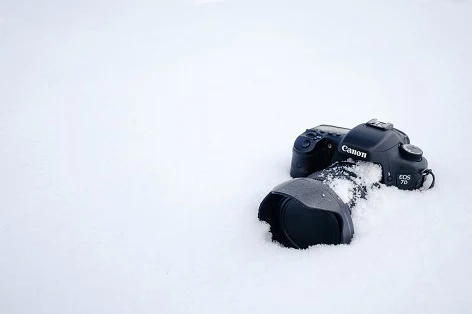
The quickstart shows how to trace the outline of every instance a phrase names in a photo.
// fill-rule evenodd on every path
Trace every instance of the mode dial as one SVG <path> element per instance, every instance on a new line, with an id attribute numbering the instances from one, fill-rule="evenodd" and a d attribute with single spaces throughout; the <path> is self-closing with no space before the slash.
<path id="1" fill-rule="evenodd" d="M 403 156 L 408 159 L 414 161 L 421 161 L 422 159 L 423 151 L 418 147 L 414 145 L 410 144 L 402 144 L 400 147 L 400 151 Z"/>

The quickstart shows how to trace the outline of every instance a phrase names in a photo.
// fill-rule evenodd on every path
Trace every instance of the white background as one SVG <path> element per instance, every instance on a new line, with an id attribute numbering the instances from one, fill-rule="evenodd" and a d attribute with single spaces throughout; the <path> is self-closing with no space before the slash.
<path id="1" fill-rule="evenodd" d="M 357 1 L 79 1 L 7 1 L 0 1 L 0 314 L 35 313 L 423 313 L 467 313 L 471 311 L 472 261 L 470 130 L 472 91 L 472 2 L 439 0 Z M 413 193 L 384 187 L 354 208 L 355 238 L 350 246 L 321 246 L 302 251 L 282 248 L 268 240 L 267 227 L 256 219 L 259 202 L 277 184 L 287 180 L 293 142 L 303 130 L 322 123 L 351 127 L 375 117 L 392 123 L 410 136 L 412 143 L 422 148 L 438 179 L 434 190 Z"/>

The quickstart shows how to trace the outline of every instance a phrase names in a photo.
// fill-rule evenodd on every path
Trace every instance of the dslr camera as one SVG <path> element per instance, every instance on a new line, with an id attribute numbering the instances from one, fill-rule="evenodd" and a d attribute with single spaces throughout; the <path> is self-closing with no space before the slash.
<path id="1" fill-rule="evenodd" d="M 265 197 L 260 206 L 258 215 L 259 219 L 268 223 L 272 234 L 272 239 L 284 246 L 303 249 L 316 244 L 349 244 L 354 234 L 351 211 L 359 197 L 365 198 L 368 190 L 373 186 L 380 186 L 379 183 L 405 190 L 413 190 L 423 188 L 427 177 L 431 176 L 432 180 L 428 188 L 432 188 L 436 180 L 421 149 L 411 144 L 407 134 L 397 129 L 392 124 L 373 119 L 350 129 L 328 125 L 321 125 L 307 130 L 297 137 L 294 143 L 290 174 L 294 178 L 277 186 Z M 373 163 L 381 167 L 381 173 L 379 181 L 367 183 L 362 178 L 366 171 L 358 171 L 360 167 L 365 167 Z M 334 180 L 344 180 L 351 185 L 350 198 L 344 200 L 329 186 Z"/>

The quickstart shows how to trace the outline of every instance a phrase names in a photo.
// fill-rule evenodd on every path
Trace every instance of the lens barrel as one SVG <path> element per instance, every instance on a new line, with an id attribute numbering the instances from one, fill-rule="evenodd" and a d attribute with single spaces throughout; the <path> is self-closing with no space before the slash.
<path id="1" fill-rule="evenodd" d="M 304 249 L 316 244 L 346 244 L 350 243 L 354 233 L 354 229 L 351 217 L 351 209 L 355 204 L 358 198 L 365 197 L 367 190 L 375 181 L 371 183 L 361 177 L 370 169 L 364 169 L 373 166 L 381 168 L 375 165 L 360 165 L 347 162 L 339 162 L 321 171 L 316 172 L 305 178 L 298 178 L 287 181 L 275 187 L 264 199 L 259 208 L 259 219 L 268 223 L 272 234 L 272 239 L 286 247 Z M 378 182 L 380 180 L 381 170 L 379 170 Z M 336 192 L 341 194 L 342 198 Z"/>

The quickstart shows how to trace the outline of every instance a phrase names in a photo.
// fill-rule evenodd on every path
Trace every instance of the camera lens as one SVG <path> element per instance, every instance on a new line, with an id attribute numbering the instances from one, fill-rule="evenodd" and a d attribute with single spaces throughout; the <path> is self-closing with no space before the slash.
<path id="1" fill-rule="evenodd" d="M 304 249 L 317 244 L 341 244 L 341 233 L 342 229 L 335 213 L 314 208 L 308 208 L 294 198 L 284 197 L 280 203 L 280 226 L 288 240 L 292 243 L 294 247 Z"/>
<path id="2" fill-rule="evenodd" d="M 338 162 L 320 171 L 314 173 L 305 178 L 296 178 L 277 185 L 264 199 L 259 206 L 258 219 L 269 224 L 272 240 L 286 247 L 304 249 L 317 244 L 349 244 L 352 239 L 354 232 L 350 208 L 354 207 L 358 198 L 364 198 L 369 190 L 376 187 L 381 177 L 381 167 L 371 163 L 364 163 Z M 332 185 L 333 180 L 345 183 L 340 185 Z M 343 201 L 337 192 L 348 198 Z M 370 173 L 368 177 L 364 175 Z"/>

